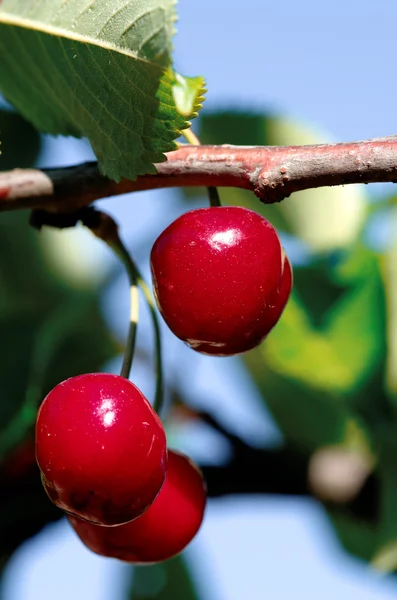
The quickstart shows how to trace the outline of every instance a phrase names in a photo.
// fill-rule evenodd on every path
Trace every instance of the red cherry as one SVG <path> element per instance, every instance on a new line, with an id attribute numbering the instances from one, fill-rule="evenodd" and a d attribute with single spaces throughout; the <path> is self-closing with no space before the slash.
<path id="1" fill-rule="evenodd" d="M 276 324 L 281 316 L 288 301 L 292 288 L 293 279 L 292 268 L 288 258 L 285 254 L 284 257 L 284 265 L 283 272 L 280 284 L 276 291 L 276 297 L 273 301 L 269 307 L 269 315 L 271 314 L 270 320 L 271 318 Z"/>
<path id="2" fill-rule="evenodd" d="M 125 378 L 110 374 L 96 373 L 73 377 L 57 385 L 45 398 L 39 410 L 36 425 L 36 458 L 41 471 L 43 484 L 51 500 L 59 507 L 69 513 L 89 521 L 109 526 L 127 522 L 141 515 L 153 502 L 164 483 L 167 466 L 166 436 L 161 421 L 145 397 L 135 385 Z"/>
<path id="3" fill-rule="evenodd" d="M 184 454 L 170 450 L 168 456 L 168 470 L 165 482 L 158 496 L 149 509 L 138 519 L 118 527 L 107 528 L 92 524 L 70 516 L 69 521 L 84 544 L 94 552 L 101 555 L 139 564 L 149 564 L 163 561 L 181 552 L 192 540 L 200 528 L 204 514 L 206 502 L 206 490 L 202 474 L 196 465 Z"/>
<path id="4" fill-rule="evenodd" d="M 226 356 L 244 352 L 258 345 L 266 336 L 278 321 L 290 293 L 291 273 L 287 273 L 283 281 L 285 257 L 277 232 L 269 222 L 256 212 L 240 207 L 213 207 L 194 210 L 184 214 L 163 231 L 154 243 L 151 254 L 151 266 L 155 296 L 160 312 L 173 333 L 197 351 L 207 354 Z"/>

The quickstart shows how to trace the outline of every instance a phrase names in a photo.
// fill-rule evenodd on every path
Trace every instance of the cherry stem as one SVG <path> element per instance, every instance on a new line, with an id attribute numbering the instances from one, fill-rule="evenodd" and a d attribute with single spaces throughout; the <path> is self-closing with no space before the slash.
<path id="1" fill-rule="evenodd" d="M 207 191 L 210 205 L 212 207 L 222 207 L 221 203 L 218 188 L 211 186 L 212 187 L 207 187 Z M 186 140 L 189 144 L 197 146 L 201 145 L 199 139 L 190 127 L 182 132 L 182 133 Z"/>
<path id="2" fill-rule="evenodd" d="M 217 187 L 208 187 L 207 189 L 210 205 L 212 207 L 221 207 L 222 205 L 220 199 L 219 193 Z"/>
<path id="3" fill-rule="evenodd" d="M 130 314 L 129 327 L 122 366 L 120 372 L 120 376 L 128 380 L 130 373 L 135 351 L 137 327 L 139 316 L 139 303 L 138 282 L 137 269 L 128 251 L 117 234 L 117 238 L 110 240 L 105 240 L 109 246 L 120 259 L 125 267 L 129 278 L 130 286 Z"/>
<path id="4" fill-rule="evenodd" d="M 154 410 L 159 414 L 162 412 L 164 396 L 163 389 L 163 374 L 162 359 L 161 336 L 160 326 L 154 301 L 149 288 L 136 266 L 137 280 L 142 292 L 145 297 L 151 315 L 155 338 L 155 351 L 156 373 L 156 384 L 155 397 L 153 405 Z"/>
<path id="5" fill-rule="evenodd" d="M 88 209 L 81 220 L 96 236 L 104 241 L 115 253 L 123 263 L 129 276 L 131 291 L 131 306 L 129 331 L 123 363 L 120 375 L 128 379 L 134 355 L 136 333 L 138 318 L 138 285 L 143 294 L 149 309 L 154 331 L 155 343 L 156 387 L 153 409 L 158 413 L 162 411 L 163 403 L 163 379 L 162 356 L 161 337 L 160 326 L 156 309 L 149 287 L 142 276 L 135 262 L 119 237 L 117 225 L 109 215 L 95 209 Z"/>

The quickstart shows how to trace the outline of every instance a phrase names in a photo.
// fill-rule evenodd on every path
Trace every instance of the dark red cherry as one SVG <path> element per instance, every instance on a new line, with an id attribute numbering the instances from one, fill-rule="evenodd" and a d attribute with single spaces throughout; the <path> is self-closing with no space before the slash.
<path id="1" fill-rule="evenodd" d="M 149 509 L 139 518 L 125 525 L 110 528 L 101 527 L 70 516 L 69 521 L 85 545 L 94 552 L 101 555 L 139 564 L 148 564 L 163 561 L 181 552 L 192 540 L 200 528 L 204 514 L 206 502 L 206 490 L 202 474 L 196 465 L 184 454 L 170 450 L 166 480 L 158 496 Z"/>
<path id="2" fill-rule="evenodd" d="M 83 519 L 109 526 L 127 522 L 141 515 L 153 502 L 164 483 L 167 463 L 166 437 L 161 421 L 144 396 L 136 386 L 125 378 L 113 374 L 96 373 L 73 377 L 57 385 L 45 398 L 39 410 L 36 425 L 36 458 L 41 471 L 43 484 L 51 500 L 62 509 Z"/>
<path id="3" fill-rule="evenodd" d="M 155 296 L 160 312 L 173 333 L 197 351 L 208 354 L 224 356 L 242 353 L 256 346 L 263 340 L 278 321 L 290 293 L 292 281 L 289 262 L 284 277 L 285 256 L 277 233 L 271 224 L 256 212 L 240 207 L 213 207 L 189 211 L 181 216 L 162 232 L 153 245 L 151 256 L 151 266 Z"/>

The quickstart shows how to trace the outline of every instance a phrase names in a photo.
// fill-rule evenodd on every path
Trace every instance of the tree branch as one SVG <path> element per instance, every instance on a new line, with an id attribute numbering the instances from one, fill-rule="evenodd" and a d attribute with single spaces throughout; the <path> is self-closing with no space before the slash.
<path id="1" fill-rule="evenodd" d="M 232 459 L 228 464 L 219 466 L 209 465 L 200 465 L 204 475 L 210 497 L 220 497 L 228 495 L 259 494 L 269 494 L 295 496 L 311 496 L 307 480 L 307 461 L 289 448 L 269 449 L 248 448 L 244 451 L 237 451 Z"/>
<path id="2" fill-rule="evenodd" d="M 234 457 L 228 464 L 219 466 L 209 465 L 200 465 L 203 474 L 206 481 L 209 497 L 216 498 L 232 495 L 277 495 L 286 496 L 315 497 L 310 488 L 307 479 L 308 461 L 293 449 L 287 447 L 278 449 L 256 449 L 252 448 L 246 452 L 237 451 Z M 370 475 L 357 495 L 349 502 L 342 504 L 322 502 L 332 510 L 353 515 L 358 519 L 374 522 L 378 519 L 380 509 L 379 488 L 379 483 L 375 475 Z"/>
<path id="3" fill-rule="evenodd" d="M 157 173 L 152 175 L 142 175 L 134 181 L 124 180 L 114 182 L 100 174 L 96 163 L 87 163 L 67 168 L 39 170 L 16 170 L 0 173 L 0 211 L 5 211 L 26 208 L 58 212 L 73 211 L 100 199 L 135 191 L 173 187 L 198 186 L 238 187 L 253 191 L 264 203 L 278 202 L 296 191 L 313 188 L 354 183 L 397 182 L 397 136 L 350 143 L 306 146 L 265 147 L 225 146 L 196 146 L 184 145 L 174 152 L 168 153 L 166 161 L 155 165 Z"/>
<path id="4" fill-rule="evenodd" d="M 229 429 L 212 414 L 205 411 L 197 411 L 184 405 L 184 408 L 190 411 L 192 415 L 208 425 L 227 439 L 231 445 L 233 450 L 232 456 L 227 464 L 219 465 L 200 465 L 207 485 L 208 496 L 214 498 L 223 497 L 229 495 L 274 495 L 316 497 L 309 480 L 310 464 L 312 457 L 300 452 L 297 448 L 286 445 L 279 448 L 256 448 L 251 446 Z M 375 522 L 379 514 L 379 482 L 374 472 L 360 482 L 353 496 L 343 502 L 321 501 L 325 506 L 337 512 L 353 515 L 358 519 Z M 323 461 L 323 469 L 328 467 Z"/>

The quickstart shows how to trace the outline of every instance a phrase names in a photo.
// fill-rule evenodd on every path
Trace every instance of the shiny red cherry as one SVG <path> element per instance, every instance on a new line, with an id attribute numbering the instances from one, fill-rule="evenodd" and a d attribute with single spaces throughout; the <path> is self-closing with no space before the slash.
<path id="1" fill-rule="evenodd" d="M 36 425 L 36 458 L 41 471 L 43 484 L 51 500 L 59 507 L 68 513 L 89 521 L 109 526 L 127 522 L 141 515 L 153 502 L 164 483 L 167 466 L 166 436 L 161 421 L 145 397 L 135 385 L 125 378 L 112 374 L 96 373 L 82 375 L 68 379 L 57 385 L 45 398 L 39 410 Z"/>
<path id="2" fill-rule="evenodd" d="M 151 267 L 155 297 L 161 314 L 173 333 L 197 351 L 207 354 L 224 356 L 242 353 L 255 347 L 263 340 L 278 321 L 291 290 L 292 278 L 289 262 L 285 276 L 285 255 L 276 231 L 268 221 L 256 212 L 240 207 L 213 207 L 193 210 L 182 215 L 163 231 L 154 243 L 151 254 Z"/>
<path id="3" fill-rule="evenodd" d="M 95 553 L 137 564 L 149 564 L 163 561 L 181 552 L 192 540 L 200 528 L 204 514 L 206 502 L 206 490 L 202 474 L 196 465 L 184 454 L 170 450 L 166 480 L 158 496 L 149 509 L 139 518 L 125 525 L 109 528 L 101 527 L 69 516 L 70 523 L 84 544 Z"/>

